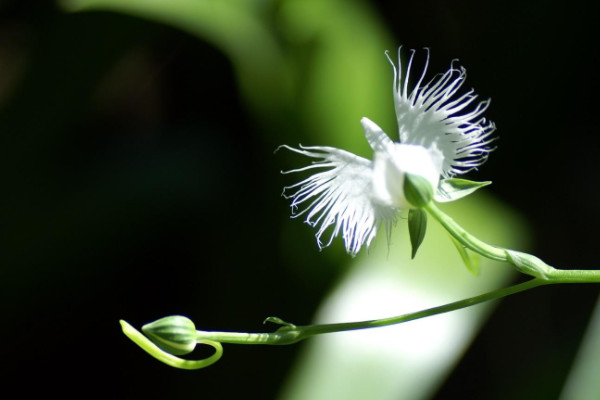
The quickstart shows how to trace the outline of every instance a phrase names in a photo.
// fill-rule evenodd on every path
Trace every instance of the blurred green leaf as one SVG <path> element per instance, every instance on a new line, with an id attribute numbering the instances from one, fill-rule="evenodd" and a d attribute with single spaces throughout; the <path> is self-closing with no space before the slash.
<path id="1" fill-rule="evenodd" d="M 132 15 L 175 27 L 209 42 L 225 53 L 231 60 L 237 73 L 241 90 L 249 100 L 249 105 L 256 107 L 262 112 L 269 112 L 279 109 L 282 105 L 289 104 L 291 92 L 290 68 L 275 37 L 269 30 L 267 19 L 268 2 L 240 0 L 217 1 L 209 0 L 172 0 L 166 1 L 144 0 L 63 0 L 59 2 L 64 9 L 72 12 L 102 10 L 109 10 Z M 211 79 L 199 76 L 198 79 Z"/>
<path id="2" fill-rule="evenodd" d="M 167 1 L 141 0 L 60 0 L 62 7 L 69 11 L 111 10 L 144 18 L 175 27 L 192 34 L 216 46 L 230 58 L 237 73 L 242 92 L 250 105 L 263 119 L 281 122 L 286 115 L 299 115 L 305 133 L 313 142 L 339 146 L 358 153 L 369 151 L 358 121 L 366 115 L 390 128 L 393 120 L 393 108 L 391 88 L 392 71 L 384 55 L 384 50 L 395 47 L 371 10 L 360 2 L 349 3 L 338 0 L 291 0 L 285 1 L 233 0 L 225 1 L 203 0 L 175 0 Z M 281 127 L 273 129 L 281 133 Z M 281 137 L 282 141 L 293 139 Z M 293 126 L 295 121 L 286 121 Z"/>
<path id="3" fill-rule="evenodd" d="M 280 14 L 281 28 L 302 62 L 307 58 L 305 71 L 298 82 L 299 88 L 300 109 L 310 138 L 316 143 L 340 147 L 370 157 L 372 152 L 367 145 L 359 120 L 366 116 L 375 121 L 391 134 L 397 130 L 393 114 L 392 89 L 392 69 L 385 57 L 384 50 L 393 49 L 397 46 L 367 3 L 358 1 L 332 0 L 281 0 Z"/>
<path id="4" fill-rule="evenodd" d="M 590 319 L 588 327 L 582 341 L 577 355 L 570 372 L 560 397 L 561 400 L 600 399 L 600 298 L 599 298 Z"/>
<path id="5" fill-rule="evenodd" d="M 368 399 L 388 400 L 427 399 L 433 395 L 463 354 L 493 309 L 493 303 L 486 303 L 479 306 L 395 326 L 319 337 L 307 343 L 307 348 L 280 398 L 288 400 L 321 399 Z M 350 271 L 324 301 L 316 315 L 315 323 L 343 322 L 388 317 L 440 305 L 495 289 L 508 283 L 514 275 L 514 269 L 490 260 L 482 260 L 481 273 L 477 278 L 466 272 L 454 247 L 447 239 L 447 232 L 435 222 L 428 227 L 428 240 L 423 243 L 419 258 L 410 261 L 410 245 L 406 226 L 402 224 L 393 230 L 389 250 L 382 235 L 374 248 L 357 256 Z M 520 248 L 526 248 L 527 230 L 520 219 L 501 204 L 486 196 L 481 195 L 446 205 L 445 210 L 471 232 L 494 243 Z"/>

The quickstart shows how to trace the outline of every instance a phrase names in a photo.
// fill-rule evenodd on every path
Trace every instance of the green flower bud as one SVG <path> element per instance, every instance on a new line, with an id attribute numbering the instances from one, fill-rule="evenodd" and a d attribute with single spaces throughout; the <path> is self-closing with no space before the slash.
<path id="1" fill-rule="evenodd" d="M 188 318 L 181 316 L 168 316 L 143 326 L 142 330 L 147 337 L 158 346 L 165 351 L 173 355 L 183 355 L 191 353 L 194 349 L 196 345 L 196 339 L 197 335 L 194 323 Z"/>
<path id="2" fill-rule="evenodd" d="M 406 173 L 404 179 L 404 195 L 407 201 L 415 208 L 419 209 L 425 206 L 431 202 L 434 196 L 434 189 L 430 182 L 424 177 L 414 174 Z"/>

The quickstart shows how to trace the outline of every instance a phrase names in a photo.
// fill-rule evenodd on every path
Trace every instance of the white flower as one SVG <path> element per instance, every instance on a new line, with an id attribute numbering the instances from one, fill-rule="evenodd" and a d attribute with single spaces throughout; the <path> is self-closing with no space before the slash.
<path id="1" fill-rule="evenodd" d="M 381 223 L 385 225 L 388 239 L 398 211 L 413 208 L 404 196 L 404 181 L 407 173 L 421 177 L 431 184 L 433 190 L 437 189 L 440 177 L 447 178 L 470 171 L 483 163 L 492 149 L 488 145 L 494 140 L 491 136 L 495 129 L 494 124 L 481 116 L 489 104 L 489 100 L 480 102 L 469 112 L 458 114 L 477 98 L 472 89 L 461 96 L 454 96 L 464 82 L 467 73 L 463 67 L 455 68 L 452 62 L 449 70 L 423 85 L 429 59 L 428 50 L 425 66 L 414 88 L 409 91 L 409 80 L 414 53 L 413 49 L 403 78 L 400 51 L 398 69 L 387 55 L 394 70 L 394 101 L 399 130 L 399 142 L 394 142 L 373 122 L 364 117 L 361 122 L 367 140 L 374 152 L 374 160 L 371 161 L 340 149 L 322 146 L 283 147 L 300 154 L 318 159 L 308 166 L 285 172 L 292 173 L 315 169 L 319 171 L 300 182 L 284 188 L 284 197 L 292 199 L 292 216 L 306 215 L 306 223 L 319 228 L 316 235 L 319 248 L 327 247 L 341 231 L 348 254 L 355 255 L 363 245 L 369 246 Z M 332 230 L 326 244 L 321 241 L 322 236 L 331 226 Z"/>

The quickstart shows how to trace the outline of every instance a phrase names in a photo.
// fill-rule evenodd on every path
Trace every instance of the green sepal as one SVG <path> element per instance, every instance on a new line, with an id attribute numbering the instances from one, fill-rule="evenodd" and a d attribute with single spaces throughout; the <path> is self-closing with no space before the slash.
<path id="1" fill-rule="evenodd" d="M 415 257 L 418 249 L 423 241 L 426 232 L 427 220 L 427 215 L 425 211 L 420 209 L 410 209 L 408 216 L 408 223 L 409 233 L 411 244 L 411 260 Z"/>
<path id="2" fill-rule="evenodd" d="M 452 237 L 450 237 L 457 250 L 458 251 L 463 262 L 467 269 L 475 276 L 479 276 L 480 272 L 481 263 L 480 262 L 480 258 L 478 254 L 470 252 L 460 243 Z"/>
<path id="3" fill-rule="evenodd" d="M 419 209 L 430 203 L 434 196 L 432 184 L 428 180 L 421 176 L 412 174 L 406 173 L 404 179 L 404 186 L 403 184 L 404 195 L 407 201 L 415 208 Z"/>
<path id="4" fill-rule="evenodd" d="M 197 335 L 194 323 L 188 318 L 181 316 L 168 316 L 143 326 L 142 330 L 146 336 L 150 339 L 159 347 L 170 354 L 177 355 L 183 355 L 191 353 L 197 344 L 196 339 Z"/>
<path id="5" fill-rule="evenodd" d="M 448 202 L 457 200 L 468 195 L 481 188 L 491 184 L 491 181 L 487 181 L 479 182 L 456 178 L 442 179 L 438 185 L 438 189 L 434 197 L 435 202 Z"/>

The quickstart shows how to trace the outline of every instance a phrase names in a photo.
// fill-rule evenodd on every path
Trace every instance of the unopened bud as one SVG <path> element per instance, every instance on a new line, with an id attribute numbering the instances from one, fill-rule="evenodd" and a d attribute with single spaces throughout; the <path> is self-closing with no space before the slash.
<path id="1" fill-rule="evenodd" d="M 406 173 L 404 179 L 404 196 L 411 206 L 418 209 L 422 208 L 432 201 L 434 194 L 434 189 L 429 181 L 424 177 L 414 174 Z"/>
<path id="2" fill-rule="evenodd" d="M 191 353 L 194 349 L 196 345 L 196 339 L 197 335 L 194 323 L 188 318 L 181 316 L 169 316 L 145 325 L 142 328 L 143 333 L 158 346 L 167 352 L 173 355 L 183 355 Z"/>

